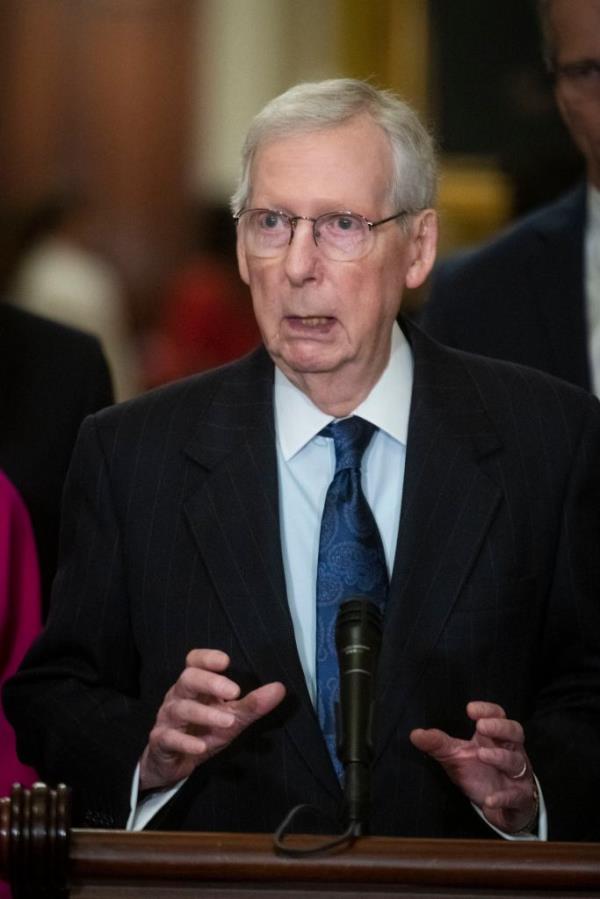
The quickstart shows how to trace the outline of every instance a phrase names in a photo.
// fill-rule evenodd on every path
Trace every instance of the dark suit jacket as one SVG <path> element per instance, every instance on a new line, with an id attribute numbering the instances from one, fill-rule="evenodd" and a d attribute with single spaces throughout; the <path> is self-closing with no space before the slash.
<path id="1" fill-rule="evenodd" d="M 420 323 L 429 334 L 450 346 L 539 368 L 589 390 L 591 385 L 584 299 L 584 235 L 586 212 L 586 187 L 582 185 L 555 202 L 526 217 L 498 238 L 476 250 L 450 258 L 438 264 L 433 274 L 429 298 L 419 317 Z"/>
<path id="2" fill-rule="evenodd" d="M 131 777 L 162 698 L 182 670 L 186 653 L 193 647 L 219 647 L 232 657 L 231 674 L 244 688 L 281 679 L 289 692 L 284 704 L 195 772 L 154 824 L 163 828 L 271 832 L 295 803 L 314 802 L 336 822 L 343 800 L 307 691 L 294 640 L 281 559 L 273 406 L 273 365 L 262 348 L 240 362 L 168 386 L 90 417 L 82 427 L 65 491 L 63 550 L 48 628 L 5 693 L 7 711 L 16 728 L 21 753 L 51 782 L 64 780 L 74 785 L 77 822 L 93 826 L 122 826 L 127 817 Z M 372 833 L 439 837 L 492 835 L 438 765 L 412 748 L 407 735 L 414 726 L 440 726 L 457 735 L 471 736 L 464 705 L 473 698 L 497 701 L 526 726 L 528 749 L 543 787 L 554 837 L 598 836 L 598 798 L 600 787 L 600 470 L 600 405 L 591 395 L 537 372 L 448 350 L 410 328 L 415 364 L 402 513 L 378 675 L 371 827 Z"/>
<path id="3" fill-rule="evenodd" d="M 85 416 L 111 403 L 112 391 L 109 372 L 98 341 L 92 337 L 0 302 L 0 465 L 25 500 L 33 524 L 42 576 L 43 594 L 46 604 L 56 566 L 61 495 L 67 469 L 79 427 Z"/>

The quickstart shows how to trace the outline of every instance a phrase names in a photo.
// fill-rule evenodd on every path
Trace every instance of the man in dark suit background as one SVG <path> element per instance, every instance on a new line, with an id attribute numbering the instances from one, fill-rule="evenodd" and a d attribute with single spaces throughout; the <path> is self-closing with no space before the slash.
<path id="1" fill-rule="evenodd" d="M 48 626 L 4 696 L 22 755 L 49 781 L 64 780 L 74 786 L 75 822 L 90 825 L 270 832 L 296 803 L 313 802 L 327 817 L 326 830 L 344 821 L 343 794 L 315 711 L 317 642 L 315 616 L 320 520 L 336 462 L 333 442 L 322 428 L 351 416 L 376 426 L 362 462 L 362 487 L 376 519 L 389 577 L 375 705 L 370 832 L 410 836 L 598 838 L 600 719 L 600 471 L 600 408 L 595 397 L 538 372 L 445 349 L 412 326 L 395 324 L 404 287 L 419 287 L 431 269 L 436 249 L 435 170 L 431 141 L 411 110 L 396 98 L 359 81 L 338 80 L 297 86 L 271 102 L 253 121 L 245 144 L 241 182 L 232 202 L 237 217 L 239 270 L 249 286 L 265 347 L 238 362 L 157 390 L 88 419 L 81 430 L 65 493 L 61 559 Z"/>
<path id="2" fill-rule="evenodd" d="M 85 417 L 112 403 L 112 388 L 108 368 L 98 341 L 91 336 L 18 309 L 4 302 L 0 304 L 0 467 L 18 490 L 27 505 L 34 531 L 40 567 L 44 605 L 46 611 L 56 565 L 61 497 L 65 477 L 79 427 Z"/>
<path id="3" fill-rule="evenodd" d="M 540 0 L 539 7 L 548 69 L 553 78 L 555 95 L 561 115 L 586 162 L 587 181 L 551 204 L 528 215 L 496 239 L 480 248 L 439 263 L 434 272 L 429 297 L 419 319 L 429 334 L 452 346 L 533 366 L 600 394 L 600 3 L 596 0 Z"/>

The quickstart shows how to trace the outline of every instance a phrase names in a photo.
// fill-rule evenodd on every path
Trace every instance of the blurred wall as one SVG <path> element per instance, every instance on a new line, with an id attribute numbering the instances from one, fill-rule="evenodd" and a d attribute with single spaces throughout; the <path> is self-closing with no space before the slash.
<path id="1" fill-rule="evenodd" d="M 82 190 L 102 214 L 105 250 L 119 266 L 128 287 L 135 319 L 142 323 L 155 298 L 157 283 L 178 252 L 184 225 L 191 91 L 191 65 L 195 50 L 193 39 L 202 5 L 192 0 L 3 0 L 0 5 L 2 118 L 0 122 L 0 192 L 7 222 L 46 195 L 64 187 Z"/>
<path id="2" fill-rule="evenodd" d="M 237 173 L 241 143 L 250 119 L 272 96 L 297 82 L 349 75 L 372 79 L 377 85 L 396 88 L 423 112 L 427 113 L 427 3 L 422 0 L 203 0 L 197 35 L 195 160 L 191 186 L 203 193 L 222 198 L 231 194 Z"/>
<path id="3" fill-rule="evenodd" d="M 225 198 L 231 193 L 237 177 L 241 144 L 251 118 L 271 97 L 298 81 L 334 77 L 340 73 L 336 40 L 336 2 L 325 0 L 204 0 L 196 23 L 195 102 L 194 146 L 191 185 L 194 190 L 212 198 Z"/>

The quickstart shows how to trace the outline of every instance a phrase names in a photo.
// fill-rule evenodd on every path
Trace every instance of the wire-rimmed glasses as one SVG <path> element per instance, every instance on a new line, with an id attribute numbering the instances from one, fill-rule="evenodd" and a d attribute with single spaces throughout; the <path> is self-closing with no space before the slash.
<path id="1" fill-rule="evenodd" d="M 264 208 L 252 208 L 241 211 L 234 219 L 241 230 L 248 254 L 263 258 L 274 258 L 284 253 L 286 248 L 292 242 L 298 221 L 312 222 L 312 231 L 314 243 L 318 246 L 326 257 L 334 261 L 352 261 L 360 258 L 369 252 L 374 242 L 374 229 L 386 223 L 410 214 L 409 210 L 403 210 L 393 215 L 377 221 L 372 221 L 361 215 L 349 211 L 325 213 L 314 218 L 309 216 L 289 215 L 283 212 Z"/>

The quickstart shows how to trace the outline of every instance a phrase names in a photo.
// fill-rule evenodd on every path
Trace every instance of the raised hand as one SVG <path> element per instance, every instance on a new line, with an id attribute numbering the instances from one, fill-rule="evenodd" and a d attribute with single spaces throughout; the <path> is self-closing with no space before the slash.
<path id="1" fill-rule="evenodd" d="M 140 789 L 148 790 L 165 788 L 190 775 L 196 767 L 227 746 L 248 726 L 274 709 L 286 695 L 284 686 L 277 682 L 264 685 L 241 698 L 239 686 L 221 673 L 228 668 L 230 661 L 227 654 L 218 650 L 194 649 L 187 655 L 185 668 L 175 684 L 169 689 L 157 714 L 156 720 L 140 762 Z"/>
<path id="2" fill-rule="evenodd" d="M 457 739 L 438 729 L 416 729 L 411 732 L 410 739 L 414 746 L 440 763 L 450 778 L 474 804 L 480 808 L 490 823 L 508 834 L 535 827 L 538 803 L 531 765 L 525 751 L 523 727 L 516 721 L 507 719 L 503 708 L 493 703 L 474 700 L 466 706 L 467 715 L 475 722 L 475 730 L 470 740 Z"/>

